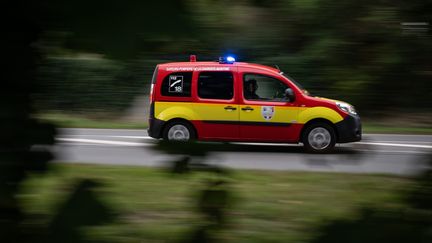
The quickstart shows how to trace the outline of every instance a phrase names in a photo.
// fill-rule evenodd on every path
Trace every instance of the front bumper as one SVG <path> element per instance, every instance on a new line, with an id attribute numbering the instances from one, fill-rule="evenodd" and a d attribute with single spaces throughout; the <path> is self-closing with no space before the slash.
<path id="1" fill-rule="evenodd" d="M 337 142 L 340 143 L 346 143 L 351 142 L 360 141 L 362 137 L 362 130 L 360 117 L 355 115 L 348 115 L 345 119 L 335 124 L 338 137 Z"/>

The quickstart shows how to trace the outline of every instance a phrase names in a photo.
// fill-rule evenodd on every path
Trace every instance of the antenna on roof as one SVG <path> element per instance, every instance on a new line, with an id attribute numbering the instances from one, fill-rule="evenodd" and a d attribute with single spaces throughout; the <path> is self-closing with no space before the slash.
<path id="1" fill-rule="evenodd" d="M 281 71 L 278 65 L 273 65 L 276 67 L 276 70 L 277 68 L 280 73 Z"/>

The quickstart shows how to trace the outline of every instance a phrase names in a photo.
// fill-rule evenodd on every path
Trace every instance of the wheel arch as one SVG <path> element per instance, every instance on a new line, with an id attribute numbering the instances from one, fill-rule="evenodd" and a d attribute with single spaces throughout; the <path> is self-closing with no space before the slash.
<path id="1" fill-rule="evenodd" d="M 174 104 L 164 103 L 161 102 L 156 104 L 156 113 L 155 117 L 159 119 L 167 122 L 174 119 L 183 119 L 187 121 L 194 120 L 201 120 L 197 113 L 193 110 L 190 104 L 178 105 Z"/>
<path id="2" fill-rule="evenodd" d="M 337 142 L 339 138 L 339 135 L 336 127 L 334 123 L 333 124 L 330 120 L 323 118 L 315 118 L 311 120 L 310 120 L 306 123 L 303 126 L 300 133 L 300 141 L 303 142 L 304 135 L 304 131 L 311 125 L 315 123 L 325 123 L 331 126 L 333 129 L 335 133 L 336 139 Z"/>

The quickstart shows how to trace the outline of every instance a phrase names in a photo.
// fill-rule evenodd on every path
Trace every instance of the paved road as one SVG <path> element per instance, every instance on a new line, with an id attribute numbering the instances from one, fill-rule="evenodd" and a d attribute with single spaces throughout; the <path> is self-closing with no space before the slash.
<path id="1" fill-rule="evenodd" d="M 300 146 L 296 145 L 236 143 L 229 145 L 227 150 L 214 152 L 208 158 L 207 163 L 213 163 L 232 168 L 270 170 L 317 171 L 359 173 L 379 173 L 405 175 L 411 175 L 417 173 L 425 168 L 427 159 L 432 155 L 432 135 L 400 135 L 366 134 L 361 142 L 349 144 L 338 145 L 335 153 L 326 155 L 305 154 Z M 68 163 L 82 163 L 128 165 L 157 166 L 166 166 L 168 161 L 172 161 L 174 157 L 154 150 L 155 140 L 148 137 L 146 130 L 94 129 L 62 129 L 57 138 L 58 142 L 54 149 L 57 155 L 56 161 Z"/>

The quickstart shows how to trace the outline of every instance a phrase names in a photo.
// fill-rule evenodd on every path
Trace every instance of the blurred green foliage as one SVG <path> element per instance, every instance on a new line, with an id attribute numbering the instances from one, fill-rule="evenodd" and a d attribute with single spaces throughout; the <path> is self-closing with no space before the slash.
<path id="1" fill-rule="evenodd" d="M 107 109 L 110 111 L 118 111 L 126 108 L 127 105 L 131 103 L 134 97 L 139 94 L 143 84 L 136 76 L 142 72 L 140 70 L 130 71 L 133 68 L 122 62 L 106 59 L 96 56 L 79 56 L 77 57 L 52 57 L 45 59 L 44 64 L 40 68 L 40 88 L 41 92 L 34 98 L 38 101 L 38 106 L 48 110 L 54 110 L 58 109 L 70 112 L 77 112 L 84 111 L 88 112 L 103 111 Z"/>
<path id="2" fill-rule="evenodd" d="M 237 55 L 239 60 L 279 66 L 282 70 L 302 83 L 314 95 L 345 100 L 357 106 L 362 114 L 387 111 L 429 112 L 432 104 L 430 97 L 432 90 L 432 54 L 431 18 L 426 9 L 432 9 L 431 1 L 418 0 L 410 1 L 348 1 L 312 0 L 308 1 L 288 0 L 266 1 L 262 0 L 240 1 L 185 0 L 181 1 L 160 1 L 93 1 L 89 3 L 82 1 L 48 1 L 44 35 L 39 42 L 39 47 L 48 56 L 42 63 L 42 81 L 44 85 L 36 99 L 41 108 L 86 112 L 100 110 L 117 112 L 125 108 L 136 95 L 147 94 L 153 69 L 157 63 L 175 61 L 187 61 L 189 54 L 198 54 L 198 60 L 215 60 L 219 56 L 229 52 Z"/>
<path id="3" fill-rule="evenodd" d="M 408 178 L 383 175 L 265 171 L 235 170 L 226 175 L 217 175 L 211 172 L 197 171 L 199 160 L 191 160 L 191 173 L 179 174 L 168 173 L 160 169 L 134 166 L 117 166 L 66 164 L 62 163 L 54 165 L 54 173 L 49 173 L 45 176 L 31 176 L 24 185 L 20 199 L 24 209 L 28 212 L 52 218 L 61 204 L 69 200 L 58 199 L 69 196 L 70 185 L 82 178 L 91 177 L 105 183 L 95 190 L 118 217 L 102 225 L 81 228 L 81 232 L 90 240 L 97 242 L 105 241 L 122 243 L 137 242 L 189 242 L 198 235 L 200 229 L 214 221 L 207 212 L 213 207 L 223 210 L 226 221 L 222 229 L 211 229 L 210 234 L 219 242 L 309 242 L 321 233 L 316 229 L 324 223 L 329 223 L 334 219 L 357 219 L 357 208 L 367 205 L 402 211 L 406 206 L 399 192 L 412 189 L 416 185 Z M 230 204 L 225 204 L 222 197 L 209 205 L 204 202 L 211 199 L 205 195 L 217 195 L 224 192 L 231 196 Z M 207 182 L 212 179 L 217 180 L 221 178 L 227 179 L 227 183 L 216 187 Z M 170 169 L 172 164 L 167 162 Z"/>
<path id="4" fill-rule="evenodd" d="M 358 216 L 348 219 L 338 219 L 325 223 L 319 230 L 320 236 L 310 242 L 317 243 L 327 243 L 350 242 L 355 243 L 368 242 L 372 243 L 389 242 L 401 243 L 410 242 L 415 242 L 424 243 L 432 241 L 432 156 L 428 154 L 427 158 L 428 169 L 414 180 L 415 183 L 413 187 L 405 191 L 404 198 L 406 202 L 406 206 L 399 209 L 376 205 L 372 206 L 363 206 L 358 211 Z"/>
<path id="5" fill-rule="evenodd" d="M 94 225 L 109 221 L 111 217 L 109 209 L 99 200 L 94 190 L 96 183 L 91 180 L 83 180 L 77 184 L 67 202 L 62 209 L 58 210 L 52 227 L 47 227 L 46 222 L 50 220 L 38 214 L 27 213 L 22 207 L 19 196 L 22 185 L 29 177 L 36 174 L 41 175 L 49 170 L 49 161 L 54 157 L 50 149 L 54 143 L 56 132 L 55 127 L 47 123 L 43 123 L 33 118 L 34 108 L 32 102 L 32 94 L 38 89 L 37 72 L 39 54 L 34 45 L 38 38 L 41 30 L 38 24 L 40 15 L 38 5 L 31 1 L 19 0 L 5 2 L 0 9 L 0 15 L 8 21 L 1 21 L 0 26 L 4 34 L 0 44 L 0 52 L 2 56 L 0 78 L 2 85 L 0 92 L 0 216 L 0 241 L 5 243 L 14 242 L 85 242 L 80 231 L 82 226 Z M 98 213 L 89 215 L 89 211 Z M 68 241 L 63 237 L 69 237 Z"/>

